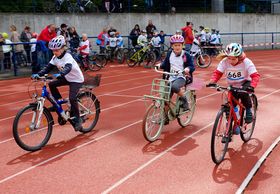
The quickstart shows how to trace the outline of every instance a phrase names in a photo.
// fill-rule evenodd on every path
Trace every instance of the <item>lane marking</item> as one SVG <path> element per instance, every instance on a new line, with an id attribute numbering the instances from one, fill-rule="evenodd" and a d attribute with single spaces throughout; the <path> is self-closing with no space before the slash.
<path id="1" fill-rule="evenodd" d="M 24 173 L 25 173 L 37 167 L 47 163 L 48 162 L 56 159 L 67 154 L 77 150 L 78 149 L 82 148 L 92 143 L 100 140 L 116 133 L 130 127 L 139 123 L 143 121 L 141 120 L 139 120 L 135 122 L 118 129 L 115 130 L 111 132 L 99 137 L 88 142 L 80 145 L 68 150 L 61 153 L 48 159 L 41 162 L 35 165 L 21 171 L 17 173 L 7 177 L 1 180 L 0 179 L 0 184 L 1 184 Z"/>
<path id="2" fill-rule="evenodd" d="M 236 192 L 236 194 L 241 194 L 243 193 L 245 189 L 253 178 L 256 173 L 261 166 L 269 155 L 278 144 L 280 141 L 280 135 L 271 145 L 262 156 L 256 163 L 249 173 L 240 186 Z"/>
<path id="3" fill-rule="evenodd" d="M 133 171 L 129 174 L 121 179 L 110 187 L 104 191 L 103 190 L 102 194 L 106 194 L 110 192 L 117 187 L 136 174 L 152 163 L 157 160 L 164 155 L 170 151 L 174 148 L 183 143 L 187 140 L 194 136 L 195 135 L 199 133 L 212 125 L 213 125 L 214 122 L 212 122 L 207 125 L 203 127 L 197 131 L 186 137 L 175 144 L 167 149 L 163 151 L 159 154 L 150 160 L 139 167 L 135 170 Z"/>

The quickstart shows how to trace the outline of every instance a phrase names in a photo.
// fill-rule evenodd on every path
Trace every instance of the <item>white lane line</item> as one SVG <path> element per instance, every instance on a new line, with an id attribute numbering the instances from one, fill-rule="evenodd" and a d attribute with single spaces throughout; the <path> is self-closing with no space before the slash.
<path id="1" fill-rule="evenodd" d="M 140 98 L 144 96 L 127 95 L 123 95 L 119 94 L 121 95 L 115 94 L 106 94 L 106 96 L 117 97 L 122 97 L 135 98 Z"/>
<path id="2" fill-rule="evenodd" d="M 167 149 L 162 152 L 158 155 L 153 158 L 139 167 L 135 170 L 115 183 L 110 187 L 101 193 L 104 194 L 111 192 L 114 189 L 119 186 L 127 180 L 152 163 L 156 160 L 164 155 L 169 151 L 182 143 L 186 140 L 193 136 L 194 135 L 205 129 L 213 124 L 215 122 L 211 122 L 213 123 L 210 123 L 204 127 L 202 128 L 198 131 L 183 139 Z M 270 93 L 270 94 L 264 96 L 259 99 L 260 100 L 273 94 L 280 90 L 280 89 L 279 89 L 275 91 Z"/>
<path id="3" fill-rule="evenodd" d="M 0 184 L 1 184 L 9 180 L 18 176 L 31 170 L 48 162 L 72 152 L 76 150 L 84 147 L 92 143 L 100 140 L 116 133 L 130 127 L 139 123 L 143 121 L 141 120 L 139 120 L 135 122 L 118 129 L 115 130 L 111 132 L 97 138 L 85 143 L 68 150 L 61 153 L 55 156 L 41 162 L 35 165 L 21 171 L 17 173 L 7 177 L 1 180 L 0 179 Z"/>
<path id="4" fill-rule="evenodd" d="M 117 187 L 136 174 L 140 171 L 142 170 L 149 165 L 160 158 L 174 148 L 183 143 L 187 140 L 194 136 L 195 135 L 199 133 L 212 125 L 213 125 L 214 122 L 212 122 L 207 125 L 203 127 L 197 131 L 186 137 L 175 144 L 167 149 L 163 151 L 159 154 L 150 160 L 139 167 L 135 170 L 133 171 L 129 174 L 121 179 L 110 187 L 104 191 L 103 190 L 102 194 L 106 194 L 110 192 Z"/>
<path id="5" fill-rule="evenodd" d="M 243 193 L 245 189 L 253 178 L 253 177 L 264 162 L 269 155 L 278 144 L 280 141 L 280 135 L 271 145 L 262 156 L 257 162 L 251 170 L 240 186 L 236 192 L 236 194 L 241 194 Z"/>

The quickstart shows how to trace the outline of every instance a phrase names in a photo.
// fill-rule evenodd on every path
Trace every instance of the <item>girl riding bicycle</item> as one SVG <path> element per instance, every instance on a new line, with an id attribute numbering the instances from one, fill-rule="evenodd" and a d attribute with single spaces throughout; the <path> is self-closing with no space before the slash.
<path id="1" fill-rule="evenodd" d="M 218 82 L 224 73 L 226 74 L 227 83 L 235 87 L 240 87 L 244 90 L 250 92 L 254 92 L 254 89 L 257 85 L 259 81 L 260 77 L 259 73 L 257 71 L 255 66 L 251 60 L 247 58 L 243 50 L 241 45 L 237 43 L 232 43 L 226 46 L 226 50 L 221 54 L 216 57 L 221 60 L 216 70 L 214 71 L 209 84 L 214 84 Z M 252 103 L 248 93 L 236 93 L 236 92 L 232 94 L 237 99 L 241 99 L 242 104 L 246 107 L 246 114 L 245 123 L 251 123 L 253 119 L 252 114 L 251 107 L 252 109 Z"/>
<path id="2" fill-rule="evenodd" d="M 180 96 L 180 100 L 182 101 L 182 107 L 184 111 L 187 111 L 189 108 L 187 100 L 185 96 L 184 97 L 184 92 L 183 87 L 187 85 L 188 84 L 192 83 L 193 77 L 193 73 L 195 69 L 193 62 L 193 60 L 189 53 L 183 50 L 184 39 L 182 35 L 173 35 L 170 39 L 170 43 L 172 47 L 172 51 L 168 52 L 166 57 L 162 64 L 160 66 L 161 69 L 164 69 L 164 71 L 173 73 L 180 72 L 179 74 L 175 76 L 171 76 L 168 78 L 171 83 L 171 94 L 172 96 L 174 92 L 175 93 L 179 96 Z"/>
<path id="3" fill-rule="evenodd" d="M 66 42 L 63 36 L 57 36 L 50 41 L 48 46 L 53 52 L 54 56 L 46 67 L 37 74 L 33 74 L 32 77 L 35 78 L 39 76 L 42 76 L 48 73 L 56 66 L 59 70 L 59 74 L 55 74 L 57 79 L 49 83 L 49 86 L 51 93 L 56 100 L 58 100 L 62 98 L 57 88 L 58 87 L 66 85 L 69 85 L 69 99 L 71 106 L 71 116 L 75 117 L 73 121 L 76 125 L 74 127 L 76 131 L 82 130 L 82 124 L 79 113 L 79 109 L 77 99 L 77 95 L 84 81 L 84 77 L 77 63 L 70 54 L 66 52 L 65 47 Z M 48 109 L 54 111 L 57 110 L 53 107 Z"/>

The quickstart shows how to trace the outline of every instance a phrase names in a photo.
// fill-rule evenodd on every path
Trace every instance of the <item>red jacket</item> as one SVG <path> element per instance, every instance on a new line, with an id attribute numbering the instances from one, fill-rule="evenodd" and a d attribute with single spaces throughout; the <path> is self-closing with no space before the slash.
<path id="1" fill-rule="evenodd" d="M 184 36 L 185 39 L 185 44 L 192 44 L 194 39 L 192 28 L 188 26 L 185 27 L 181 29 L 184 33 L 185 34 L 185 38 Z"/>
<path id="2" fill-rule="evenodd" d="M 46 28 L 41 31 L 40 35 L 39 35 L 37 40 L 39 40 L 43 41 L 48 42 L 55 37 L 56 37 L 56 32 L 49 32 L 48 25 Z"/>

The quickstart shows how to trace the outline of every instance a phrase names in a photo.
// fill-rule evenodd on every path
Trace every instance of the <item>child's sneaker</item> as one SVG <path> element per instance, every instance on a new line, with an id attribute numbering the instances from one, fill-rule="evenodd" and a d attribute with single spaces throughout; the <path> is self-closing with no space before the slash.
<path id="1" fill-rule="evenodd" d="M 246 108 L 246 112 L 245 123 L 249 124 L 250 123 L 253 121 L 253 115 L 251 109 L 251 108 L 247 109 Z"/>

